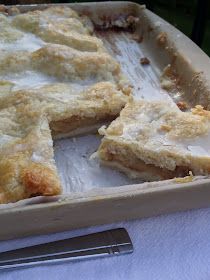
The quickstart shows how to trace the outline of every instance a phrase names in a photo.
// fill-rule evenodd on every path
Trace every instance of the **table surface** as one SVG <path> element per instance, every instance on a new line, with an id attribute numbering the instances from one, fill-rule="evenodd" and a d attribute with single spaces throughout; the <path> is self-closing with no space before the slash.
<path id="1" fill-rule="evenodd" d="M 112 228 L 124 227 L 128 230 L 134 246 L 134 254 L 74 262 L 46 265 L 9 271 L 0 272 L 0 280 L 7 280 L 14 279 L 22 280 L 29 279 L 29 275 L 31 280 L 48 279 L 52 280 L 57 279 L 92 280 L 100 278 L 100 280 L 106 279 L 147 280 L 172 280 L 176 279 L 180 280 L 184 279 L 195 280 L 210 280 L 210 208 L 179 213 L 138 220 L 130 222 L 126 222 L 89 228 L 45 236 L 38 236 L 30 238 L 0 242 L 0 251 L 4 251 L 30 245 L 81 235 Z"/>

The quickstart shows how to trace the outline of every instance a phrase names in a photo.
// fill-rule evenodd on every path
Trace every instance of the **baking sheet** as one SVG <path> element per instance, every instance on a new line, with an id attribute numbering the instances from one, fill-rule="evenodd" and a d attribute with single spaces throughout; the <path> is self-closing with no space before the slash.
<path id="1" fill-rule="evenodd" d="M 65 149 L 73 149 L 80 147 L 84 153 L 82 158 L 83 164 L 89 171 L 88 176 L 84 171 L 85 177 L 78 176 L 74 172 L 75 178 L 74 191 L 70 180 L 68 190 L 62 195 L 58 197 L 38 197 L 11 204 L 0 206 L 0 224 L 4 225 L 0 231 L 0 240 L 38 234 L 44 234 L 95 225 L 151 216 L 203 207 L 210 207 L 210 176 L 196 177 L 179 183 L 172 179 L 158 182 L 149 182 L 111 187 L 110 175 L 106 179 L 106 187 L 96 183 L 97 178 L 92 174 L 94 163 L 89 161 L 89 155 L 98 143 L 98 136 L 85 136 L 75 140 L 69 139 L 55 141 L 55 146 L 59 148 L 54 150 L 58 168 L 62 170 L 62 163 L 59 157 Z M 104 38 L 106 45 L 116 58 L 122 62 L 123 69 L 127 73 L 137 90 L 136 98 L 167 98 L 173 97 L 175 102 L 185 100 L 192 106 L 200 104 L 210 109 L 210 60 L 207 55 L 188 38 L 172 26 L 154 14 L 138 4 L 130 2 L 109 2 L 62 4 L 71 7 L 80 13 L 89 16 L 99 26 L 109 23 L 110 27 L 121 19 L 130 15 L 139 17 L 136 33 L 143 37 L 143 41 L 139 44 L 131 38 L 131 34 L 124 32 L 114 32 L 110 30 L 106 32 L 97 31 L 98 36 Z M 165 67 L 171 63 L 180 82 L 180 86 L 168 94 L 160 88 L 160 83 L 159 79 Z M 22 12 L 30 10 L 47 8 L 47 5 L 28 5 L 19 7 Z M 147 56 L 152 63 L 148 66 L 141 66 L 139 62 L 141 56 Z M 159 45 L 156 38 L 162 33 L 166 33 L 166 43 Z M 83 145 L 88 137 L 94 145 L 83 151 Z M 74 162 L 71 157 L 67 155 L 65 166 L 71 172 L 67 166 L 72 166 Z M 122 177 L 119 173 L 116 177 L 121 184 Z M 82 191 L 75 190 L 77 184 L 80 177 L 79 187 Z M 39 77 L 41 83 L 45 83 L 45 77 Z M 64 183 L 67 179 L 63 176 L 61 171 L 61 178 Z M 34 42 L 34 49 L 36 47 L 38 42 Z M 87 183 L 92 180 L 95 185 Z M 77 164 L 77 171 L 81 169 Z M 108 176 L 113 170 L 109 171 Z M 106 171 L 101 169 L 102 173 Z"/>
<path id="2" fill-rule="evenodd" d="M 79 192 L 84 192 L 98 188 L 105 188 L 142 183 L 144 182 L 139 179 L 133 179 L 129 178 L 124 174 L 108 167 L 100 166 L 97 158 L 91 158 L 91 156 L 97 149 L 100 144 L 101 138 L 96 133 L 91 135 L 69 138 L 54 141 L 55 161 L 62 184 L 64 196 Z M 116 31 L 110 30 L 104 31 L 100 30 L 96 30 L 95 35 L 102 39 L 106 48 L 120 64 L 123 72 L 128 78 L 133 87 L 134 98 L 138 99 L 153 100 L 167 99 L 170 103 L 174 104 L 170 94 L 161 88 L 160 81 L 162 70 L 156 62 L 154 56 L 143 42 L 139 43 L 133 39 L 133 33 L 126 31 Z M 31 71 L 27 71 L 27 73 L 11 74 L 5 77 L 0 77 L 13 81 L 17 84 L 15 89 L 20 89 L 28 85 L 33 87 L 43 85 L 49 83 L 58 82 L 56 78 Z M 27 33 L 26 36 L 17 44 L 15 49 L 22 50 L 29 49 L 35 50 L 45 44 L 35 36 Z M 16 206 L 22 206 L 41 202 L 52 201 L 42 197 L 36 197 L 19 202 L 0 206 L 0 208 L 8 208 Z M 140 65 L 140 58 L 147 57 L 150 61 L 150 65 Z M 73 85 L 76 88 L 81 88 L 87 85 L 81 83 Z M 8 48 L 7 44 L 0 46 L 2 48 Z M 145 40 L 148 34 L 144 33 Z M 10 46 L 11 52 L 14 47 Z M 61 196 L 57 196 L 58 201 Z M 90 84 L 95 81 L 89 81 Z M 157 26 L 161 25 L 157 22 Z M 56 200 L 54 196 L 53 201 Z"/>

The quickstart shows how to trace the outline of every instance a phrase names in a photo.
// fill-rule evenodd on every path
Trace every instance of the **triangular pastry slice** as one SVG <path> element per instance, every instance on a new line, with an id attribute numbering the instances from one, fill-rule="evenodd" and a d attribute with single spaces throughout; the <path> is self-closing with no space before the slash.
<path id="1" fill-rule="evenodd" d="M 121 112 L 120 116 L 107 128 L 102 127 L 99 131 L 104 137 L 98 151 L 98 154 L 103 163 L 117 167 L 131 176 L 136 176 L 148 180 L 159 180 L 188 175 L 190 170 L 195 175 L 205 175 L 210 173 L 210 112 L 203 110 L 202 106 L 197 106 L 189 112 L 181 112 L 176 105 L 160 101 L 135 101 L 128 103 Z"/>

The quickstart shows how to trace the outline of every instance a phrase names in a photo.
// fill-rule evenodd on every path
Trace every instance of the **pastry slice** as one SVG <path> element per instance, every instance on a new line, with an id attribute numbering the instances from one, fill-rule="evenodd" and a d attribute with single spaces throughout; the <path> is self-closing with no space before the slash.
<path id="1" fill-rule="evenodd" d="M 97 130 L 103 123 L 114 119 L 125 105 L 131 98 L 123 93 L 116 85 L 110 82 L 101 82 L 89 87 L 81 87 L 80 89 L 70 84 L 60 83 L 51 84 L 40 87 L 24 90 L 13 91 L 12 88 L 13 85 L 5 82 L 0 85 L 0 89 L 3 88 L 0 97 L 0 109 L 21 104 L 33 103 L 33 108 L 41 108 L 46 114 L 50 123 L 50 129 L 51 127 L 53 137 L 58 138 L 66 136 L 79 134 Z"/>
<path id="2" fill-rule="evenodd" d="M 112 120 L 117 116 L 130 98 L 127 96 L 113 84 L 109 82 L 102 82 L 94 85 L 78 93 L 67 97 L 67 95 L 62 95 L 55 101 L 53 106 L 49 107 L 49 113 L 51 121 L 50 123 L 50 127 L 52 131 L 52 136 L 55 138 L 60 138 L 69 136 L 73 136 L 92 132 L 96 132 L 99 127 L 103 124 Z M 59 102 L 60 103 L 59 110 L 55 103 Z M 68 99 L 68 102 L 63 103 L 64 98 Z"/>
<path id="3" fill-rule="evenodd" d="M 140 177 L 146 180 L 159 180 L 188 175 L 190 170 L 195 175 L 205 175 L 210 173 L 210 147 L 209 143 L 210 135 L 210 112 L 203 110 L 202 106 L 197 106 L 189 112 L 182 112 L 175 105 L 160 101 L 160 102 L 153 101 L 149 102 L 145 101 L 135 101 L 130 103 L 125 106 L 120 115 L 107 129 L 102 127 L 99 131 L 104 137 L 98 151 L 98 155 L 103 163 L 119 168 L 130 176 Z"/>
<path id="4" fill-rule="evenodd" d="M 62 192 L 53 157 L 53 145 L 47 119 L 40 111 L 34 111 L 32 106 L 24 104 L 19 106 L 6 108 L 0 111 L 0 203 L 14 202 L 26 198 L 39 195 L 56 195 Z"/>

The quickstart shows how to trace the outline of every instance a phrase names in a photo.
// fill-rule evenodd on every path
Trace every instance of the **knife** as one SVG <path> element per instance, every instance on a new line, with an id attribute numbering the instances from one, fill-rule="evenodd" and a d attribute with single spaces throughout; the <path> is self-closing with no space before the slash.
<path id="1" fill-rule="evenodd" d="M 133 246 L 130 238 L 127 231 L 123 228 L 117 228 L 119 229 L 114 229 L 87 235 L 57 241 L 33 246 L 28 247 L 9 251 L 0 253 L 0 269 L 4 269 L 35 265 L 47 263 L 52 263 L 56 262 L 69 260 L 69 261 L 86 259 L 95 257 L 116 256 L 121 254 L 132 253 L 133 251 Z"/>

